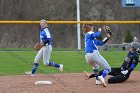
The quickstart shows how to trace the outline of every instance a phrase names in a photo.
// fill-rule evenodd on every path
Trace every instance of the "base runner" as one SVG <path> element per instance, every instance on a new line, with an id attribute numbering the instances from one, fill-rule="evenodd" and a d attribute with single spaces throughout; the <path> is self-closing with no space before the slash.
<path id="1" fill-rule="evenodd" d="M 137 60 L 139 60 L 140 48 L 140 43 L 136 42 L 132 42 L 130 45 L 129 51 L 126 58 L 124 60 L 123 65 L 122 63 L 121 67 L 113 68 L 111 68 L 111 72 L 108 74 L 113 76 L 114 77 L 110 77 L 108 80 L 108 83 L 111 84 L 116 83 L 120 83 L 126 81 L 129 77 L 132 71 L 134 71 L 134 70 L 136 67 L 139 61 Z M 86 72 L 85 73 L 86 79 L 89 79 L 92 78 L 97 76 L 95 74 L 91 74 L 91 75 Z M 99 74 L 100 76 L 103 72 L 103 70 L 99 72 Z"/>

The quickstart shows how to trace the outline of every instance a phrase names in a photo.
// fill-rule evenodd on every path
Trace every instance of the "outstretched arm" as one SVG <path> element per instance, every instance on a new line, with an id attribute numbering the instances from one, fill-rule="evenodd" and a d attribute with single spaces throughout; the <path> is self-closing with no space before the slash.
<path id="1" fill-rule="evenodd" d="M 132 63 L 129 69 L 128 68 L 128 72 L 129 72 L 133 71 L 138 63 L 138 59 L 139 58 L 135 57 L 132 59 Z"/>
<path id="2" fill-rule="evenodd" d="M 132 64 L 131 65 L 127 70 L 123 71 L 120 72 L 125 75 L 132 72 L 134 70 L 138 63 L 138 58 L 136 57 L 135 56 L 132 60 Z"/>
<path id="3" fill-rule="evenodd" d="M 99 32 L 92 33 L 91 36 L 93 38 L 99 37 L 101 34 L 101 30 L 103 29 L 99 28 L 98 31 Z"/>
<path id="4" fill-rule="evenodd" d="M 106 37 L 101 41 L 98 41 L 97 39 L 97 45 L 100 45 L 101 46 L 105 44 L 109 39 L 111 35 L 108 33 Z"/>
<path id="5" fill-rule="evenodd" d="M 106 32 L 107 30 L 107 36 L 101 41 L 97 41 L 97 44 L 101 46 L 105 44 L 109 39 L 111 37 L 112 33 L 109 26 L 104 26 L 103 28 Z"/>
<path id="6" fill-rule="evenodd" d="M 104 44 L 108 41 L 112 34 L 112 33 L 109 26 L 104 26 L 103 28 L 106 32 L 107 30 L 107 36 L 102 40 Z"/>

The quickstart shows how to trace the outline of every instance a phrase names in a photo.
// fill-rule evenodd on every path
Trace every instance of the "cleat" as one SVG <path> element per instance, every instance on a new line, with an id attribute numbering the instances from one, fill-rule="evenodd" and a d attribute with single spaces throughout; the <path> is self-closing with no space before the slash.
<path id="1" fill-rule="evenodd" d="M 57 68 L 61 71 L 59 72 L 63 72 L 63 65 L 61 63 L 59 68 Z"/>
<path id="2" fill-rule="evenodd" d="M 96 80 L 96 85 L 101 85 L 102 84 L 100 80 Z"/>
<path id="3" fill-rule="evenodd" d="M 107 86 L 103 77 L 102 76 L 98 76 L 98 78 L 101 82 L 104 87 L 106 87 Z"/>
<path id="4" fill-rule="evenodd" d="M 34 77 L 34 74 L 29 75 L 32 77 Z"/>
<path id="5" fill-rule="evenodd" d="M 84 71 L 83 73 L 85 77 L 85 80 L 88 80 L 90 75 L 88 72 Z"/>
<path id="6" fill-rule="evenodd" d="M 30 75 L 32 78 L 34 75 L 34 73 L 33 75 L 31 71 L 26 71 L 25 73 L 26 75 Z"/>
<path id="7" fill-rule="evenodd" d="M 25 74 L 27 75 L 31 75 L 32 74 L 31 71 L 26 71 Z"/>

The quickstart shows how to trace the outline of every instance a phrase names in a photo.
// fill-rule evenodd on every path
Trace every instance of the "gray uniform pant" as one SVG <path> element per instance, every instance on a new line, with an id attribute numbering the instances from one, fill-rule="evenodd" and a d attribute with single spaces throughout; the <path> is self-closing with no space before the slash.
<path id="1" fill-rule="evenodd" d="M 44 65 L 47 65 L 49 62 L 52 50 L 52 46 L 50 45 L 45 45 L 47 46 L 43 46 L 38 52 L 34 60 L 34 63 L 39 63 L 39 61 L 43 56 L 43 61 Z"/>
<path id="2" fill-rule="evenodd" d="M 87 63 L 88 63 L 92 66 L 94 67 L 92 68 L 98 68 L 96 67 L 100 66 L 104 69 L 109 69 L 111 72 L 111 68 L 107 61 L 101 56 L 98 50 L 93 50 L 93 53 L 86 53 L 85 58 Z"/>

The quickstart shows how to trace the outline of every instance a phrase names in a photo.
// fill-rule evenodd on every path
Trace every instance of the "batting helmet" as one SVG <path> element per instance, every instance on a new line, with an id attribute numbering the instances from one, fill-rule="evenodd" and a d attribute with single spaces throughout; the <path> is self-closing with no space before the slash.
<path id="1" fill-rule="evenodd" d="M 130 47 L 132 47 L 137 51 L 139 51 L 140 49 L 140 43 L 136 42 L 132 42 L 130 45 Z"/>

